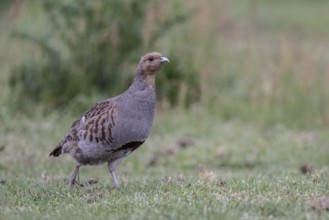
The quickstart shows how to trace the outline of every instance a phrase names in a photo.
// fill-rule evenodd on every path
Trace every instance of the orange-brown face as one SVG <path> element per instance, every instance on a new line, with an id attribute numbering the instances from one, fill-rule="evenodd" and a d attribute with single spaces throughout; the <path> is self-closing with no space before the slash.
<path id="1" fill-rule="evenodd" d="M 140 70 L 142 70 L 144 74 L 149 75 L 153 75 L 158 71 L 160 70 L 162 65 L 167 62 L 169 62 L 169 59 L 161 55 L 161 54 L 157 52 L 153 52 L 145 55 L 141 58 L 139 65 Z"/>

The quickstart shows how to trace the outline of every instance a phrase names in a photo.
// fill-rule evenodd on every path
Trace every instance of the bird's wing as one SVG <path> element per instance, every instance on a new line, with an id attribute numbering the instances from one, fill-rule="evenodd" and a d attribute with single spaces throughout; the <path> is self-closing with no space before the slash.
<path id="1" fill-rule="evenodd" d="M 109 145 L 109 144 L 113 143 L 113 138 L 112 134 L 113 128 L 116 124 L 115 116 L 117 109 L 116 101 L 111 100 L 106 100 L 97 104 L 82 116 L 81 116 L 79 121 L 79 125 L 77 129 L 77 135 L 79 139 L 94 143 L 100 143 Z"/>
<path id="2" fill-rule="evenodd" d="M 108 99 L 98 103 L 89 110 L 73 123 L 66 137 L 63 142 L 71 141 L 69 140 L 79 141 L 83 140 L 94 143 L 100 143 L 109 145 L 109 144 L 113 143 L 113 138 L 112 134 L 113 128 L 116 124 L 115 120 L 115 116 L 117 109 L 117 103 L 116 105 L 117 98 L 113 99 Z"/>
<path id="3" fill-rule="evenodd" d="M 73 123 L 70 129 L 67 134 L 55 148 L 50 154 L 51 155 L 58 156 L 62 153 L 66 153 L 70 152 L 70 149 L 75 147 L 78 145 L 72 144 L 84 140 L 93 143 L 97 143 L 109 145 L 114 142 L 112 134 L 113 130 L 116 124 L 115 119 L 115 115 L 117 111 L 117 101 L 121 98 L 118 96 L 111 99 L 108 99 L 98 103 L 89 110 Z"/>

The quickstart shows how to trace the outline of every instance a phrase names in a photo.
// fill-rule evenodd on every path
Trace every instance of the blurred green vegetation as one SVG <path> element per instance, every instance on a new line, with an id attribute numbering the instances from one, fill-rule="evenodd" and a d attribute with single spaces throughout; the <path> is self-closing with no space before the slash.
<path id="1" fill-rule="evenodd" d="M 35 45 L 40 52 L 42 58 L 36 59 L 28 59 L 20 65 L 12 69 L 12 74 L 10 78 L 10 84 L 17 93 L 20 106 L 26 101 L 41 102 L 51 107 L 61 107 L 78 97 L 96 94 L 118 94 L 131 83 L 133 75 L 129 72 L 134 72 L 136 68 L 136 57 L 140 57 L 144 49 L 153 48 L 154 41 L 167 32 L 174 26 L 187 19 L 187 14 L 178 11 L 168 16 L 150 21 L 148 10 L 158 10 L 160 4 L 137 1 L 87 1 L 69 1 L 65 0 L 59 1 L 44 0 L 40 5 L 45 21 L 47 31 L 45 35 L 41 36 L 37 34 L 19 30 L 11 32 L 13 37 Z M 168 78 L 160 78 L 161 85 L 168 84 L 171 78 L 178 81 L 188 82 L 184 74 L 179 74 L 175 62 L 169 70 Z M 169 97 L 171 102 L 175 102 L 176 96 L 170 92 L 176 85 L 171 85 L 169 90 L 160 88 L 160 96 Z M 151 25 L 156 27 L 149 31 L 145 25 Z M 87 108 L 89 105 L 77 110 L 80 112 Z"/>
<path id="2" fill-rule="evenodd" d="M 183 109 L 196 108 L 225 120 L 239 119 L 267 125 L 280 124 L 301 128 L 326 127 L 329 123 L 329 71 L 328 54 L 329 48 L 327 23 L 329 16 L 326 10 L 329 6 L 329 2 L 325 1 L 290 0 L 266 1 L 255 0 L 237 1 L 224 0 L 214 1 L 151 1 L 142 2 L 130 0 L 122 1 L 74 1 L 44 1 L 40 4 L 34 0 L 27 2 L 18 0 L 7 4 L 9 11 L 1 14 L 1 28 L 12 34 L 1 34 L 1 70 L 3 74 L 0 79 L 4 89 L 0 99 L 6 100 L 11 109 L 21 109 L 26 112 L 37 105 L 49 111 L 55 107 L 61 109 L 71 109 L 75 112 L 83 112 L 97 100 L 116 95 L 125 89 L 131 81 L 138 61 L 141 55 L 149 51 L 158 51 L 169 57 L 172 62 L 157 76 L 157 84 L 160 109 L 176 108 Z"/>

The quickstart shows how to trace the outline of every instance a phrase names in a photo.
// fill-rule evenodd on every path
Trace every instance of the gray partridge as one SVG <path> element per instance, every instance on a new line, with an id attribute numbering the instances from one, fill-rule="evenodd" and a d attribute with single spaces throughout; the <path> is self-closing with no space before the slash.
<path id="1" fill-rule="evenodd" d="M 145 142 L 150 132 L 152 127 L 156 104 L 155 75 L 161 68 L 164 63 L 169 62 L 169 59 L 156 52 L 145 54 L 140 60 L 135 77 L 133 82 L 127 90 L 118 96 L 99 102 L 77 120 L 73 123 L 67 134 L 49 155 L 56 157 L 67 152 L 78 162 L 70 177 L 69 184 L 73 185 L 77 184 L 76 177 L 78 173 L 80 166 L 87 165 L 99 165 L 107 162 L 109 171 L 113 179 L 115 187 L 119 188 L 119 182 L 115 173 L 117 167 L 123 159 Z"/>

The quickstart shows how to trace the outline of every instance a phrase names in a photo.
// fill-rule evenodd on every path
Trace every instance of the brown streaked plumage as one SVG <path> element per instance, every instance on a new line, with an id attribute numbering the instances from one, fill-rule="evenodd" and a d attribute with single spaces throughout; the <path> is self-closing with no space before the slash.
<path id="1" fill-rule="evenodd" d="M 107 162 L 109 170 L 114 182 L 115 187 L 119 187 L 119 183 L 115 174 L 115 170 L 122 160 L 141 145 L 142 145 L 148 136 L 152 127 L 156 102 L 155 85 L 155 73 L 159 71 L 164 63 L 170 61 L 165 57 L 163 57 L 160 53 L 155 52 L 144 55 L 140 60 L 134 80 L 130 87 L 122 94 L 98 103 L 73 123 L 67 134 L 49 155 L 56 157 L 64 153 L 69 153 L 78 162 L 70 178 L 70 184 L 75 186 L 77 176 L 80 166 L 85 165 L 97 165 Z"/>

